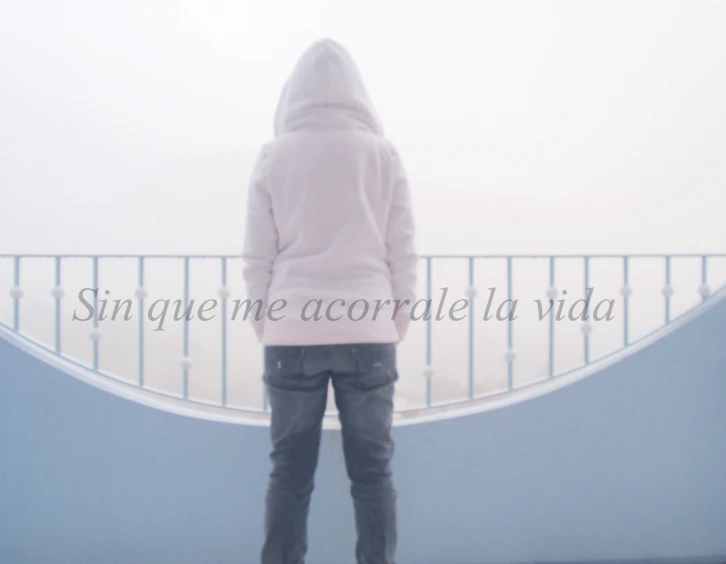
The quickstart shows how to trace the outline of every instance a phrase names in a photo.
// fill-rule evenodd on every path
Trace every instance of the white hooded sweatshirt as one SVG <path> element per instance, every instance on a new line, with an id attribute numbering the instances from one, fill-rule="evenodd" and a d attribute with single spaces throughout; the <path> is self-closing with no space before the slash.
<path id="1" fill-rule="evenodd" d="M 403 340 L 410 322 L 410 309 L 415 300 L 418 261 L 411 197 L 401 159 L 393 146 L 383 136 L 383 130 L 353 59 L 342 46 L 328 38 L 314 43 L 300 58 L 284 88 L 275 117 L 275 139 L 262 147 L 249 185 L 246 232 L 243 253 L 243 271 L 248 300 L 262 304 L 262 319 L 256 319 L 257 307 L 253 307 L 247 318 L 252 321 L 259 340 L 266 345 L 315 345 L 371 342 L 388 343 Z"/>

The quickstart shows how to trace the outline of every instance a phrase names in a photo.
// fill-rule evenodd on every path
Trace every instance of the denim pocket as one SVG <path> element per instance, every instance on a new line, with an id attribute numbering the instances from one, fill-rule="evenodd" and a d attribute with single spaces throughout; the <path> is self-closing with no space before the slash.
<path id="1" fill-rule="evenodd" d="M 396 366 L 396 347 L 394 343 L 367 343 L 356 345 L 351 351 L 355 359 L 357 373 L 356 384 L 363 389 L 371 389 L 390 384 L 398 381 L 398 374 Z"/>
<path id="2" fill-rule="evenodd" d="M 303 367 L 303 353 L 301 347 L 287 346 L 267 346 L 264 351 L 264 372 L 263 377 L 265 382 L 274 386 L 290 389 L 298 387 L 302 379 Z"/>

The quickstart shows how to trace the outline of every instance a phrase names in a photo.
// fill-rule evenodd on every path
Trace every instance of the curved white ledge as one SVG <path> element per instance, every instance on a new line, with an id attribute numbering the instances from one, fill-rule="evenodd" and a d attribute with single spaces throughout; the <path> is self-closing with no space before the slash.
<path id="1" fill-rule="evenodd" d="M 704 301 L 670 322 L 627 346 L 611 353 L 600 359 L 561 375 L 512 390 L 448 404 L 395 413 L 393 426 L 405 426 L 466 416 L 517 404 L 549 393 L 572 384 L 623 360 L 670 334 L 726 299 L 726 285 Z M 29 336 L 15 331 L 0 321 L 0 338 L 47 364 L 73 377 L 97 388 L 125 399 L 156 409 L 183 416 L 217 422 L 256 426 L 269 426 L 269 414 L 239 411 L 198 401 L 174 397 L 162 392 L 147 388 L 141 388 L 107 373 L 94 371 L 66 357 L 60 356 Z M 326 416 L 323 423 L 324 429 L 340 429 L 340 423 L 335 416 Z"/>

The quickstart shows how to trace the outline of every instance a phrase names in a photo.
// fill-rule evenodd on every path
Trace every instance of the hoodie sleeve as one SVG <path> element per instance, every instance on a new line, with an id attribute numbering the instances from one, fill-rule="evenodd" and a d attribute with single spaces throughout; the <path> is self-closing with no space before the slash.
<path id="1" fill-rule="evenodd" d="M 398 310 L 395 321 L 401 341 L 405 336 L 410 322 L 410 311 L 416 301 L 416 289 L 419 257 L 415 242 L 415 227 L 411 194 L 407 176 L 400 157 L 396 149 L 392 148 L 392 162 L 393 184 L 391 206 L 388 218 L 386 241 L 394 300 L 405 305 Z"/>
<path id="2" fill-rule="evenodd" d="M 252 322 L 259 341 L 262 341 L 262 337 L 266 315 L 269 284 L 272 278 L 272 270 L 278 247 L 278 235 L 274 220 L 270 196 L 265 185 L 266 147 L 262 148 L 255 164 L 248 188 L 246 218 L 246 229 L 242 252 L 243 268 L 243 278 L 245 283 L 247 296 L 253 304 L 248 320 Z M 260 320 L 256 319 L 257 309 L 254 305 L 258 300 L 262 303 Z"/>

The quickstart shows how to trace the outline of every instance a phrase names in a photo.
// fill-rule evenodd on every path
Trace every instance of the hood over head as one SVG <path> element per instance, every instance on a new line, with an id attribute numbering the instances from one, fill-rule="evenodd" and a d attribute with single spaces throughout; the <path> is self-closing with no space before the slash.
<path id="1" fill-rule="evenodd" d="M 383 136 L 382 127 L 376 111 L 369 98 L 357 66 L 348 52 L 339 44 L 331 39 L 322 39 L 311 45 L 298 60 L 292 74 L 285 84 L 276 112 L 274 128 L 275 136 L 291 131 L 311 127 L 349 127 L 367 130 Z"/>

